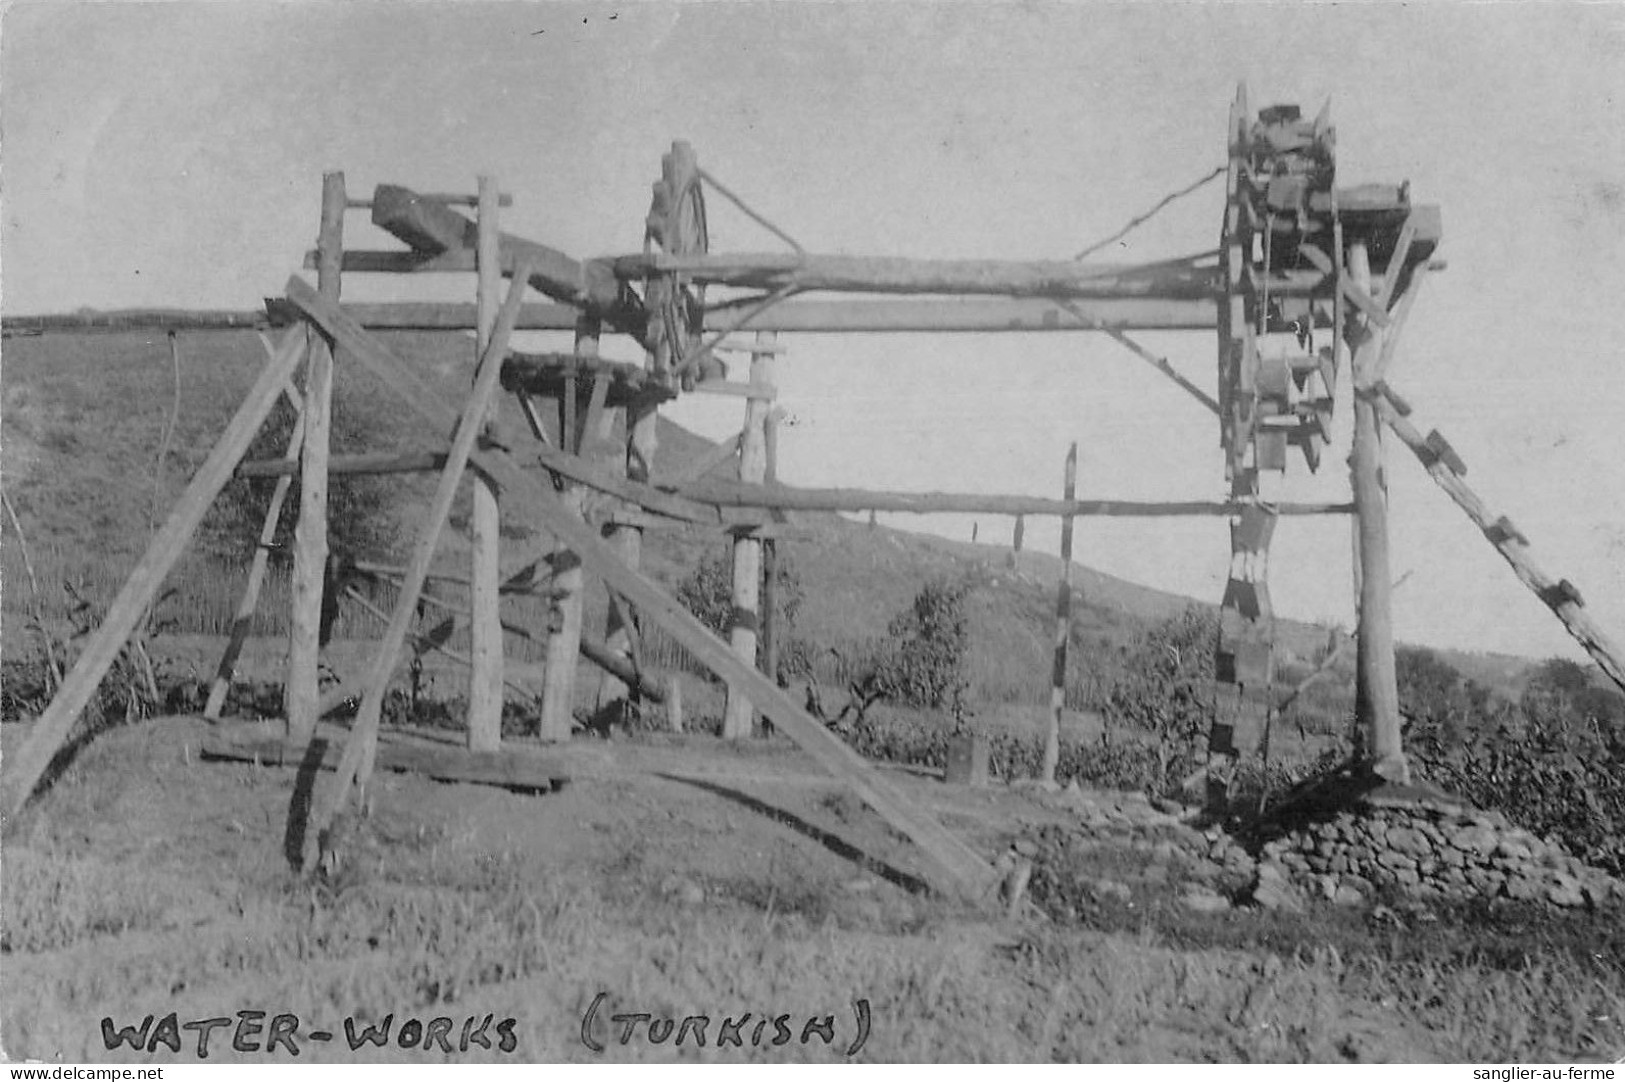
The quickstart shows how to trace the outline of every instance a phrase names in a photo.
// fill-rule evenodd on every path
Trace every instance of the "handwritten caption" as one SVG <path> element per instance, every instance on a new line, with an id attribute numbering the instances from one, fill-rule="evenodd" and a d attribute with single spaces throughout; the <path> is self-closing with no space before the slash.
<path id="1" fill-rule="evenodd" d="M 158 1019 L 148 1014 L 139 1025 L 116 1027 L 112 1017 L 101 1018 L 101 1036 L 108 1052 L 124 1045 L 153 1055 L 161 1047 L 179 1055 L 190 1045 L 198 1059 L 209 1059 L 211 1040 L 218 1031 L 233 1027 L 229 1046 L 235 1052 L 273 1054 L 282 1051 L 297 1058 L 301 1053 L 300 1042 L 328 1043 L 337 1039 L 334 1031 L 322 1029 L 301 1030 L 301 1020 L 291 1012 L 268 1016 L 266 1011 L 242 1010 L 232 1017 L 218 1017 L 181 1022 L 174 1011 Z M 352 1052 L 368 1047 L 421 1048 L 424 1052 L 467 1053 L 472 1047 L 512 1054 L 518 1046 L 514 1018 L 495 1019 L 495 1015 L 467 1016 L 460 1022 L 444 1015 L 426 1019 L 407 1017 L 396 1027 L 393 1012 L 376 1023 L 359 1025 L 353 1017 L 343 1019 L 342 1037 Z"/>
<path id="2" fill-rule="evenodd" d="M 791 1044 L 799 1030 L 799 1043 L 806 1046 L 816 1037 L 826 1046 L 837 1044 L 836 1015 L 808 1016 L 803 1020 L 789 1013 L 756 1015 L 750 1012 L 722 1017 L 714 1033 L 714 1048 L 775 1047 Z M 689 1041 L 698 1047 L 706 1047 L 712 1015 L 691 1014 L 681 1018 L 647 1012 L 620 1012 L 607 1016 L 609 1031 L 606 1037 L 624 1047 L 640 1037 L 655 1046 L 671 1041 L 675 1048 Z M 609 992 L 598 992 L 582 1019 L 580 1037 L 582 1044 L 599 1054 L 607 1047 L 600 1035 L 605 1020 L 600 1014 Z M 853 1035 L 844 1052 L 847 1057 L 855 1056 L 867 1041 L 871 1031 L 870 1005 L 866 998 L 852 1000 Z"/>

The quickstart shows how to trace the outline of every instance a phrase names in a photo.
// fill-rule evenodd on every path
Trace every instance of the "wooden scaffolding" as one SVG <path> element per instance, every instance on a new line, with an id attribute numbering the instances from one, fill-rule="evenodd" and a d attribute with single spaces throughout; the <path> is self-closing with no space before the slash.
<path id="1" fill-rule="evenodd" d="M 1224 215 L 1217 249 L 1150 264 L 912 260 L 811 254 L 704 170 L 681 141 L 663 159 L 640 253 L 583 261 L 499 229 L 507 199 L 487 176 L 470 197 L 379 185 L 368 200 L 349 197 L 341 172 L 324 177 L 314 288 L 296 274 L 263 315 L 280 333 L 266 366 L 4 777 L 3 813 L 16 816 L 219 491 L 235 476 L 278 476 L 235 626 L 204 713 L 218 719 L 265 573 L 268 542 L 296 474 L 301 482 L 286 696 L 289 757 L 312 741 L 321 715 L 358 696 L 359 712 L 310 817 L 308 864 L 337 816 L 364 799 L 377 760 L 381 703 L 423 593 L 453 499 L 466 475 L 473 489 L 467 749 L 497 774 L 504 692 L 502 583 L 516 572 L 500 559 L 501 522 L 517 518 L 557 539 L 547 575 L 556 615 L 548 632 L 540 727 L 544 741 L 570 737 L 578 653 L 602 669 L 598 704 L 676 699 L 676 685 L 648 673 L 638 657 L 637 628 L 657 625 L 728 685 L 724 736 L 747 737 L 759 711 L 923 850 L 934 887 L 972 899 L 987 898 L 997 878 L 989 864 L 789 698 L 774 680 L 773 563 L 791 511 L 981 512 L 1062 519 L 1063 549 L 1045 773 L 1053 778 L 1070 634 L 1072 521 L 1079 516 L 1219 515 L 1231 520 L 1232 568 L 1222 601 L 1216 675 L 1223 688 L 1210 740 L 1209 794 L 1222 795 L 1233 765 L 1268 737 L 1274 634 L 1266 558 L 1281 515 L 1352 514 L 1358 595 L 1357 713 L 1366 765 L 1383 780 L 1407 782 L 1394 669 L 1381 430 L 1391 428 L 1615 681 L 1625 686 L 1619 650 L 1587 616 L 1577 589 L 1535 567 L 1522 534 L 1465 487 L 1465 467 L 1439 434 L 1420 435 L 1387 378 L 1402 328 L 1442 238 L 1437 207 L 1412 205 L 1407 185 L 1336 186 L 1334 133 L 1324 112 L 1311 121 L 1290 105 L 1250 112 L 1243 87 L 1230 112 Z M 1074 446 L 1061 499 L 787 487 L 776 481 L 775 370 L 783 332 L 1100 331 L 1124 345 L 1217 415 L 1229 496 L 1169 503 L 1077 498 Z M 334 604 L 326 519 L 328 478 L 356 473 L 430 472 L 438 483 L 405 568 L 371 567 L 399 584 L 397 601 L 366 670 L 322 695 L 317 677 L 324 603 Z M 643 531 L 664 524 L 698 525 L 732 534 L 734 615 L 724 642 L 639 570 Z M 446 442 L 413 453 L 329 454 L 334 360 L 368 369 Z M 737 395 L 746 407 L 741 433 L 676 477 L 656 472 L 658 408 L 682 392 Z M 1339 398 L 1354 414 L 1350 501 L 1300 505 L 1266 499 L 1262 478 L 1288 469 L 1290 448 L 1318 469 Z M 459 410 L 373 332 L 400 329 L 474 331 L 472 387 Z M 357 273 L 473 272 L 476 303 L 343 304 L 342 277 Z M 1129 335 L 1140 330 L 1217 331 L 1218 397 L 1209 396 Z M 706 193 L 726 198 L 790 247 L 787 253 L 711 254 L 706 223 Z M 249 443 L 283 396 L 299 417 L 282 459 L 242 463 Z M 385 252 L 344 248 L 344 215 L 359 208 L 406 246 Z M 583 572 L 600 578 L 611 596 L 601 640 L 584 632 Z M 573 331 L 573 352 L 525 354 L 509 346 L 516 330 Z M 602 334 L 630 334 L 646 352 L 642 366 L 599 358 Z M 505 432 L 492 407 L 498 389 L 516 396 L 531 433 Z M 748 379 L 728 380 L 718 352 L 749 354 Z M 879 300 L 803 299 L 819 291 L 892 296 Z M 558 439 L 551 438 L 537 401 L 556 408 Z M 209 325 L 243 326 L 243 317 L 225 312 Z M 706 479 L 732 461 L 735 480 Z"/>

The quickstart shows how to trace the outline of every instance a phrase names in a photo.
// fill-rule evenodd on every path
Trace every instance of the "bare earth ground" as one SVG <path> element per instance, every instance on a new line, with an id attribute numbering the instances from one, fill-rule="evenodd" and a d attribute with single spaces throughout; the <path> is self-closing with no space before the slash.
<path id="1" fill-rule="evenodd" d="M 374 816 L 360 826 L 349 865 L 332 884 L 305 884 L 288 872 L 281 846 L 293 770 L 197 760 L 207 724 L 179 716 L 109 733 L 84 749 L 51 790 L 26 810 L 6 848 L 4 1049 L 13 1059 L 195 1061 L 195 1035 L 186 1031 L 184 1053 L 105 1051 L 98 1023 L 109 1015 L 121 1026 L 175 1010 L 182 1022 L 255 1010 L 299 1015 L 301 1033 L 358 1020 L 483 1016 L 514 1018 L 515 1051 L 459 1054 L 302 1043 L 301 1059 L 839 1059 L 856 1033 L 852 1000 L 868 999 L 874 1028 L 859 1058 L 889 1060 L 1049 1060 L 1420 1059 L 1459 1055 L 1440 1034 L 1425 1033 L 1396 1007 L 1342 993 L 1323 959 L 1281 962 L 1223 950 L 1180 951 L 1149 940 L 965 911 L 893 883 L 917 871 L 913 848 L 782 740 L 736 748 L 699 736 L 645 742 L 579 740 L 559 753 L 575 779 L 560 792 L 538 797 L 383 774 Z M 994 854 L 1031 827 L 1069 820 L 1070 812 L 1020 790 L 953 788 L 928 775 L 887 773 L 981 851 Z M 750 1048 L 716 1047 L 722 1016 L 836 1016 L 836 1041 Z M 643 1030 L 624 1048 L 606 1016 L 620 1011 L 713 1018 L 709 1046 L 651 1044 Z M 608 994 L 595 1032 L 603 1054 L 581 1043 L 582 1017 L 600 991 Z M 211 1044 L 210 1059 L 233 1059 L 228 1030 Z M 16 748 L 25 726 L 5 726 L 4 751 Z M 861 848 L 867 869 L 839 854 Z M 1106 810 L 1118 797 L 1091 795 Z"/>

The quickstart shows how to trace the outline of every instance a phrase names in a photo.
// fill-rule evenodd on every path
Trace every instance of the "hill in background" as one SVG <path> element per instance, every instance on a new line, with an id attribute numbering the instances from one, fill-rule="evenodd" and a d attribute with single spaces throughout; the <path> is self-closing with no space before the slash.
<path id="1" fill-rule="evenodd" d="M 182 332 L 175 366 L 164 333 L 111 334 L 60 333 L 7 339 L 4 358 L 4 410 L 0 436 L 7 494 L 17 510 L 41 582 L 73 580 L 89 595 L 111 597 L 264 364 L 265 350 L 252 332 Z M 805 534 L 780 546 L 805 591 L 798 631 L 822 650 L 850 648 L 884 631 L 887 621 L 933 576 L 971 577 L 979 586 L 970 597 L 973 683 L 992 701 L 1037 703 L 1047 697 L 1058 557 L 942 539 L 825 515 L 801 515 Z M 1074 639 L 1080 683 L 1106 677 L 1138 633 L 1195 602 L 1074 565 Z M 340 450 L 414 450 L 440 442 L 369 373 L 341 361 L 335 379 L 335 447 Z M 214 633 L 226 627 L 237 598 L 235 564 L 205 538 L 170 580 L 179 591 L 159 611 L 183 630 Z M 429 475 L 399 475 L 361 482 L 333 481 L 340 498 L 351 484 L 367 489 L 376 512 L 362 558 L 403 563 L 419 511 L 428 501 L 435 480 Z M 394 334 L 387 341 L 454 401 L 466 392 L 472 368 L 472 339 L 462 335 Z M 648 533 L 644 568 L 670 587 L 728 544 L 724 535 L 661 530 Z M 713 445 L 678 425 L 661 422 L 656 475 L 676 473 Z M 28 601 L 15 544 L 4 545 L 6 642 L 15 647 Z M 1493 687 L 1515 693 L 1526 659 L 1454 655 L 1465 671 Z M 1326 629 L 1282 620 L 1277 634 L 1286 658 L 1312 659 L 1327 641 Z M 464 568 L 469 495 L 465 485 L 442 540 L 441 568 Z M 285 570 L 272 572 L 258 633 L 278 634 L 285 605 Z M 551 542 L 516 525 L 508 539 L 514 558 L 529 545 L 545 553 Z M 510 431 L 523 434 L 527 427 L 513 399 L 503 396 L 498 409 Z M 257 524 L 259 501 L 243 498 L 244 482 L 233 482 L 236 500 Z M 376 635 L 367 617 L 355 617 L 340 634 Z M 174 408 L 176 421 L 162 472 L 157 459 Z M 272 442 L 254 453 L 269 456 L 280 450 Z"/>

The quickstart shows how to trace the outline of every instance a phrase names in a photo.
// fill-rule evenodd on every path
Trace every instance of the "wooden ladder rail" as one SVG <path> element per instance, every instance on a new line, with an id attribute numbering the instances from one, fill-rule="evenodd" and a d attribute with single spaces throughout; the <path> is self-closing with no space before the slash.
<path id="1" fill-rule="evenodd" d="M 1494 516 L 1483 501 L 1463 479 L 1467 468 L 1436 429 L 1425 436 L 1407 419 L 1411 407 L 1385 383 L 1378 382 L 1369 393 L 1385 423 L 1415 455 L 1432 478 L 1468 516 L 1512 568 L 1517 577 L 1557 616 L 1571 636 L 1581 645 L 1613 682 L 1625 691 L 1625 653 L 1590 616 L 1577 589 L 1566 579 L 1554 580 L 1532 559 L 1527 541 L 1506 516 Z"/>

